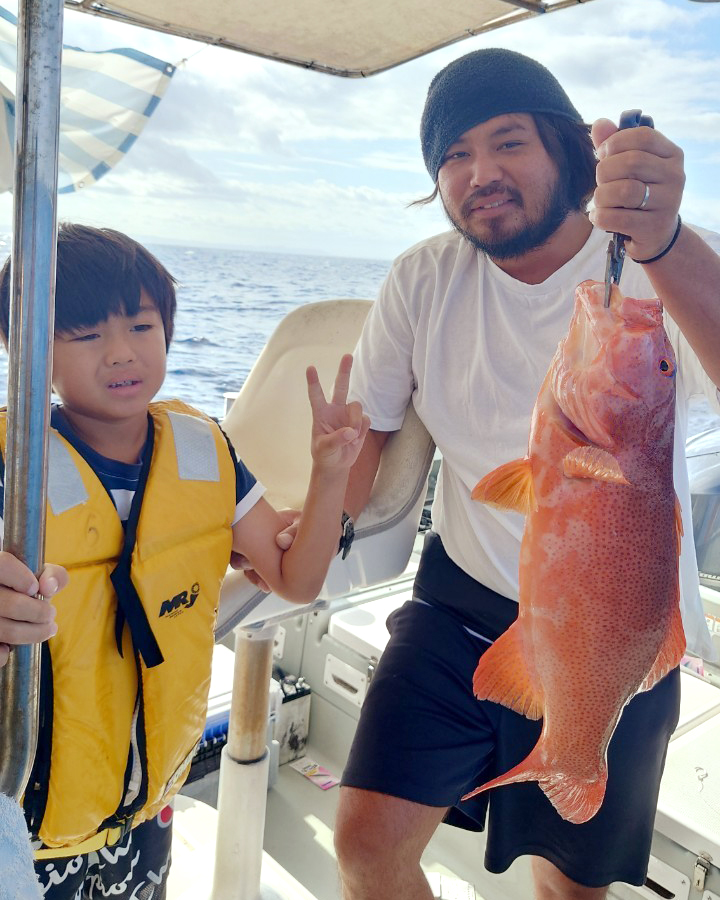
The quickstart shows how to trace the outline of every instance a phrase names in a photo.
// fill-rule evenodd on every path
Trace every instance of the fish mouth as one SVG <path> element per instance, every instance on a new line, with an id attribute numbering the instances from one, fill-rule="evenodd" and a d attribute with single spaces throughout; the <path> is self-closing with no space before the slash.
<path id="1" fill-rule="evenodd" d="M 569 437 L 588 445 L 608 449 L 614 447 L 614 439 L 600 418 L 594 413 L 590 401 L 593 392 L 580 372 L 578 377 L 572 370 L 564 365 L 560 354 L 556 359 L 551 386 L 552 393 L 559 412 L 562 417 L 560 421 Z"/>
<path id="2" fill-rule="evenodd" d="M 603 412 L 606 406 L 616 407 L 617 401 L 635 403 L 639 400 L 638 394 L 617 376 L 611 353 L 612 336 L 608 327 L 608 318 L 617 319 L 615 311 L 606 311 L 602 308 L 604 284 L 584 283 L 577 291 L 574 312 L 567 337 L 559 344 L 553 364 L 551 390 L 563 418 L 564 430 L 569 436 L 587 445 L 609 450 L 616 446 L 612 422 L 606 422 Z"/>

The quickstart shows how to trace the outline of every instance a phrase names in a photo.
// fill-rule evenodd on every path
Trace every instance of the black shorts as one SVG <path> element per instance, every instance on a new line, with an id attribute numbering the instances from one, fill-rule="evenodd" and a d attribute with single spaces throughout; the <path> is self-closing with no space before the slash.
<path id="1" fill-rule="evenodd" d="M 108 897 L 116 897 L 120 900 L 165 900 L 171 857 L 172 831 L 172 808 L 168 805 L 155 817 L 135 827 L 116 845 L 73 857 L 36 860 L 35 869 L 41 884 L 44 900 L 103 900 Z"/>
<path id="2" fill-rule="evenodd" d="M 668 741 L 679 717 L 680 677 L 676 668 L 651 691 L 637 695 L 626 707 L 609 746 L 608 759 L 609 774 L 605 799 L 598 813 L 587 823 L 574 826 L 561 818 L 535 782 L 504 786 L 460 803 L 462 795 L 496 775 L 504 773 L 527 756 L 539 737 L 541 725 L 494 703 L 477 701 L 471 691 L 472 676 L 479 657 L 491 644 L 466 630 L 454 614 L 415 599 L 391 614 L 387 623 L 392 636 L 382 655 L 363 706 L 360 721 L 341 784 L 382 793 L 430 806 L 451 807 L 445 821 L 472 830 L 483 830 L 489 803 L 485 867 L 496 874 L 505 871 L 517 857 L 528 854 L 546 858 L 572 880 L 593 888 L 619 881 L 640 885 L 645 881 L 658 794 Z"/>

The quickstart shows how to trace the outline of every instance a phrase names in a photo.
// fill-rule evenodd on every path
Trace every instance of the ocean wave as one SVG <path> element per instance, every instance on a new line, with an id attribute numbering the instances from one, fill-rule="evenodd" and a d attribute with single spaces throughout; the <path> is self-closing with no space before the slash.
<path id="1" fill-rule="evenodd" d="M 174 344 L 178 345 L 205 346 L 220 347 L 222 345 L 215 342 L 204 336 L 200 337 L 193 336 L 186 338 L 174 338 Z"/>

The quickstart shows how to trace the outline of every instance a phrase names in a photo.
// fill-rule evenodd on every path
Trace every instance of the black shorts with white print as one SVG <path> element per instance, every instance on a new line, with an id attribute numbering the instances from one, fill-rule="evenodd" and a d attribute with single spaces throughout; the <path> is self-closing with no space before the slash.
<path id="1" fill-rule="evenodd" d="M 167 806 L 154 818 L 135 827 L 116 845 L 73 857 L 36 860 L 35 869 L 41 884 L 44 900 L 98 900 L 109 896 L 133 900 L 165 900 L 171 857 L 172 821 L 172 808 Z"/>

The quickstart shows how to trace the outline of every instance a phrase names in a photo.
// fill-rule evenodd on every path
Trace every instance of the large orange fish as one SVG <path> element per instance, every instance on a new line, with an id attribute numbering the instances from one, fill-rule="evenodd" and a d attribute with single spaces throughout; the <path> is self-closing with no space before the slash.
<path id="1" fill-rule="evenodd" d="M 567 337 L 559 345 L 534 407 L 527 457 L 503 465 L 478 482 L 472 498 L 527 514 L 520 556 L 519 618 L 480 659 L 473 681 L 475 696 L 502 704 L 532 719 L 544 718 L 541 736 L 529 756 L 505 774 L 469 793 L 516 782 L 536 780 L 562 817 L 576 824 L 589 820 L 602 805 L 607 778 L 607 748 L 625 704 L 638 692 L 647 690 L 679 663 L 686 645 L 679 608 L 678 562 L 682 529 L 680 509 L 673 487 L 673 449 L 675 406 L 675 357 L 662 324 L 661 301 L 625 298 L 614 286 L 609 308 L 603 307 L 604 284 L 588 281 L 577 287 L 574 312 Z"/>

